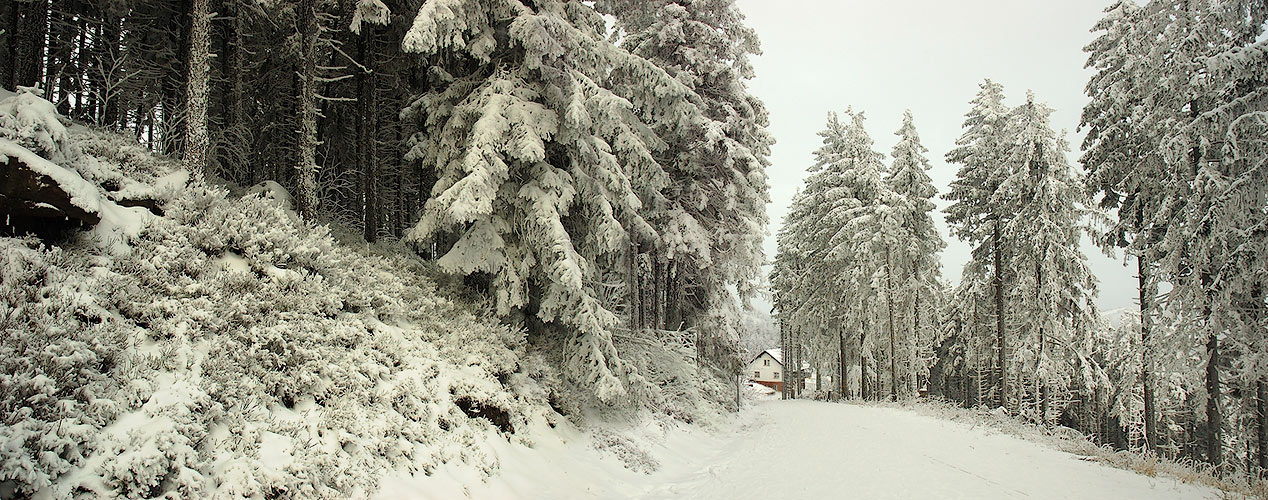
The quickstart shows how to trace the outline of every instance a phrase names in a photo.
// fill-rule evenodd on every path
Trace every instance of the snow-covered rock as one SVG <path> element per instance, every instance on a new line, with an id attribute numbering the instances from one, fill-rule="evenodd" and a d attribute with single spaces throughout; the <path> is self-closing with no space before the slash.
<path id="1" fill-rule="evenodd" d="M 101 198 L 96 188 L 74 172 L 61 167 L 8 139 L 0 138 L 0 213 L 5 214 L 4 230 L 13 233 L 67 226 L 94 225 L 101 220 Z"/>

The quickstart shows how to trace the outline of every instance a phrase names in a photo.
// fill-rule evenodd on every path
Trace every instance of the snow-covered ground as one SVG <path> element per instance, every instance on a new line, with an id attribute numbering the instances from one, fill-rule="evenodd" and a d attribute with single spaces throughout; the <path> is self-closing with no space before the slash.
<path id="1" fill-rule="evenodd" d="M 508 444 L 500 447 L 501 472 L 484 482 L 458 468 L 444 468 L 432 477 L 398 478 L 384 482 L 383 497 L 452 498 L 467 495 L 473 498 L 612 498 L 650 499 L 673 498 L 709 499 L 842 498 L 893 499 L 1193 499 L 1221 498 L 1220 492 L 1165 478 L 1152 478 L 1113 468 L 987 429 L 916 414 L 909 410 L 807 401 L 758 400 L 738 418 L 711 431 L 679 426 L 660 434 L 651 431 L 638 443 L 660 467 L 649 475 L 626 470 L 609 452 L 599 451 L 584 434 L 570 428 L 553 429 L 556 438 L 540 440 L 533 448 Z"/>

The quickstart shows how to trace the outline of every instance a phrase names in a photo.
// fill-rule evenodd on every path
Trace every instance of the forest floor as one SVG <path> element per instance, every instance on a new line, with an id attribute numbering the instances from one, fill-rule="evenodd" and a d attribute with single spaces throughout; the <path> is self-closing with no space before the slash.
<path id="1" fill-rule="evenodd" d="M 695 426 L 675 426 L 659 434 L 650 431 L 622 447 L 602 446 L 571 429 L 552 429 L 561 438 L 541 440 L 532 448 L 509 445 L 498 451 L 503 460 L 499 474 L 483 480 L 449 467 L 430 477 L 386 481 L 381 495 L 395 497 L 442 498 L 465 495 L 475 498 L 620 498 L 643 499 L 680 498 L 705 499 L 780 498 L 957 499 L 1207 499 L 1227 496 L 1218 490 L 1187 484 L 1167 477 L 1150 477 L 1115 468 L 985 427 L 927 416 L 908 409 L 808 401 L 757 400 L 738 417 L 703 430 Z M 620 462 L 656 464 L 656 471 L 642 473 L 623 468 Z"/>

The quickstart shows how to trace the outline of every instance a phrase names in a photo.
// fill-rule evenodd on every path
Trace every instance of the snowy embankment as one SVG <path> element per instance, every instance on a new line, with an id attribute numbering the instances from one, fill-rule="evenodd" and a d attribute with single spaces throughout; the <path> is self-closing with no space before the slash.
<path id="1" fill-rule="evenodd" d="M 598 450 L 573 430 L 554 431 L 531 448 L 517 445 L 499 445 L 503 471 L 484 483 L 458 467 L 444 468 L 429 478 L 387 481 L 383 498 L 533 498 L 728 499 L 751 498 L 980 499 L 1214 499 L 1228 496 L 1218 490 L 1185 484 L 1171 478 L 1153 478 L 1110 467 L 987 428 L 922 415 L 907 409 L 805 401 L 757 401 L 737 418 L 710 431 L 697 427 L 669 426 L 665 432 L 646 428 L 634 449 L 644 450 L 644 460 L 661 464 L 656 471 L 646 475 L 623 468 L 614 453 Z M 639 429 L 624 429 L 625 434 L 637 434 Z"/>
<path id="2" fill-rule="evenodd" d="M 500 324 L 482 303 L 432 279 L 436 272 L 406 249 L 338 242 L 327 228 L 299 219 L 270 185 L 241 197 L 192 177 L 176 162 L 152 155 L 129 137 L 70 124 L 34 93 L 0 94 L 0 168 L 5 176 L 23 167 L 35 173 L 40 189 L 60 189 L 83 212 L 99 215 L 90 231 L 72 228 L 48 237 L 0 237 L 0 498 L 243 498 L 347 498 L 373 495 L 382 476 L 425 474 L 444 464 L 458 462 L 486 474 L 497 470 L 499 461 L 482 442 L 521 442 L 518 431 L 562 419 L 549 405 L 553 373 L 526 345 L 523 331 Z M 155 209 L 120 206 L 139 197 L 152 201 Z"/>

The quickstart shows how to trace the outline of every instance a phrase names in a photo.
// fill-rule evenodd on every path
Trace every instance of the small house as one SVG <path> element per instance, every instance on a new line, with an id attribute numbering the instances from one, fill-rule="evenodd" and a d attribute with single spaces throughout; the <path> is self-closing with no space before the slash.
<path id="1" fill-rule="evenodd" d="M 778 391 L 782 391 L 783 383 L 782 376 L 783 366 L 781 349 L 768 349 L 757 355 L 748 365 L 747 371 L 750 381 L 772 388 Z"/>

